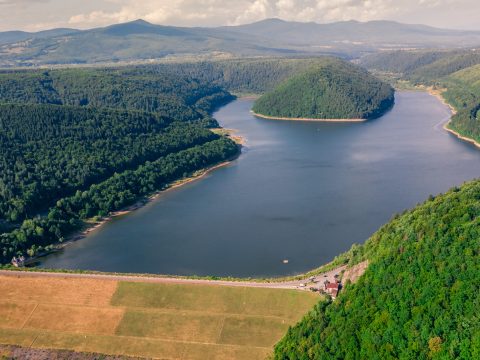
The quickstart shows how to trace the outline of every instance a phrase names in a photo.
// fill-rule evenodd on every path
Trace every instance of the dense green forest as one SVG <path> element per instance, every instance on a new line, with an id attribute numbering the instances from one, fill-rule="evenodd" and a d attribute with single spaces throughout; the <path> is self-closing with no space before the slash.
<path id="1" fill-rule="evenodd" d="M 248 94 L 260 95 L 267 91 L 273 90 L 277 85 L 296 74 L 300 73 L 315 65 L 321 64 L 325 61 L 323 56 L 318 58 L 304 59 L 237 59 L 207 62 L 194 62 L 177 64 L 176 68 L 180 73 L 201 79 L 206 82 L 214 84 L 236 94 Z M 167 66 L 161 64 L 156 66 L 161 69 Z"/>
<path id="2" fill-rule="evenodd" d="M 285 337 L 276 345 L 274 358 L 280 359 L 480 359 L 480 320 L 478 311 L 480 303 L 480 181 L 477 180 L 438 196 L 395 218 L 376 233 L 362 246 L 354 246 L 350 252 L 341 256 L 352 264 L 368 259 L 370 264 L 363 276 L 354 284 L 347 284 L 335 301 L 328 300 L 320 302 L 301 322 L 289 330 Z"/>
<path id="3" fill-rule="evenodd" d="M 0 263 L 7 263 L 14 255 L 23 254 L 33 255 L 64 239 L 74 231 L 80 229 L 88 218 L 105 216 L 135 202 L 140 198 L 165 187 L 168 183 L 231 157 L 238 153 L 238 146 L 231 140 L 215 134 L 208 129 L 219 124 L 209 115 L 215 108 L 235 98 L 220 86 L 185 73 L 174 65 L 159 67 L 131 67 L 106 69 L 70 69 L 46 71 L 0 71 L 0 214 L 1 233 Z"/>
<path id="4" fill-rule="evenodd" d="M 31 256 L 52 248 L 52 244 L 63 241 L 71 232 L 82 228 L 82 220 L 97 216 L 105 216 L 112 212 L 134 203 L 140 196 L 144 196 L 161 189 L 174 180 L 184 177 L 193 172 L 232 157 L 238 152 L 238 146 L 230 139 L 218 138 L 193 147 L 161 157 L 152 162 L 147 161 L 134 170 L 127 170 L 120 173 L 116 173 L 105 181 L 93 185 L 84 191 L 77 190 L 74 195 L 58 200 L 54 206 L 49 209 L 46 216 L 38 216 L 24 220 L 19 228 L 11 232 L 0 235 L 0 241 L 2 252 L 0 256 L 0 262 L 8 262 L 15 255 L 20 253 L 27 254 Z"/>
<path id="5" fill-rule="evenodd" d="M 206 98 L 211 98 L 210 102 L 214 107 L 232 99 L 230 94 L 216 85 L 189 76 L 183 75 L 177 67 L 172 65 L 171 69 L 167 67 L 158 68 L 154 67 L 134 67 L 103 69 L 71 69 L 47 71 L 24 71 L 14 72 L 6 71 L 0 72 L 0 102 L 43 103 L 63 105 L 102 107 L 153 112 L 181 121 L 189 121 L 199 119 L 206 115 L 200 111 L 212 109 L 202 107 L 197 108 L 196 104 Z"/>
<path id="6" fill-rule="evenodd" d="M 364 119 L 378 117 L 392 107 L 394 100 L 393 89 L 387 84 L 381 81 L 359 67 L 338 59 L 325 58 L 322 62 L 313 65 L 307 70 L 295 75 L 283 82 L 272 91 L 261 96 L 254 104 L 253 111 L 258 114 L 275 117 L 327 119 Z"/>
<path id="7" fill-rule="evenodd" d="M 23 102 L 106 107 L 152 111 L 168 116 L 175 114 L 178 120 L 194 119 L 198 114 L 188 107 L 210 96 L 230 100 L 231 96 L 226 92 L 245 94 L 259 94 L 271 90 L 281 82 L 295 74 L 305 70 L 313 65 L 324 62 L 323 58 L 316 59 L 241 59 L 204 62 L 200 61 L 113 68 L 82 68 L 42 71 L 16 71 L 0 70 L 0 100 L 6 102 Z"/>
<path id="8" fill-rule="evenodd" d="M 321 59 L 244 59 L 212 62 L 195 62 L 104 68 L 77 68 L 73 69 L 0 71 L 0 234 L 0 263 L 9 262 L 14 255 L 23 254 L 34 255 L 65 239 L 73 232 L 83 227 L 86 219 L 105 216 L 135 202 L 140 198 L 161 189 L 171 182 L 213 164 L 230 158 L 238 153 L 238 146 L 228 139 L 214 134 L 208 129 L 219 125 L 210 115 L 215 109 L 234 98 L 229 92 L 256 94 L 269 90 L 285 79 L 321 61 Z"/>
<path id="9" fill-rule="evenodd" d="M 212 140 L 215 135 L 210 131 L 199 125 L 189 125 L 159 116 L 155 113 L 50 105 L 18 105 L 0 105 L 0 148 L 3 156 L 0 160 L 0 216 L 12 221 L 17 221 L 29 216 L 33 216 L 50 205 L 58 199 L 112 176 L 114 172 L 136 167 L 148 161 Z"/>
<path id="10" fill-rule="evenodd" d="M 480 123 L 478 119 L 478 111 L 480 107 L 480 50 L 430 51 L 407 51 L 389 52 L 368 56 L 360 62 L 370 69 L 389 73 L 394 78 L 406 80 L 415 85 L 423 85 L 432 86 L 438 89 L 446 89 L 443 95 L 447 101 L 455 107 L 458 112 L 452 118 L 448 126 L 462 135 L 480 142 Z"/>

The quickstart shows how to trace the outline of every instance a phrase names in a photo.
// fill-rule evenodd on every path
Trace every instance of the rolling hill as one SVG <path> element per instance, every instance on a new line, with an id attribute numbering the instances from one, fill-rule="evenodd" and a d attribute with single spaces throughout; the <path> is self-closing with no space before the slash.
<path id="1" fill-rule="evenodd" d="M 146 61 L 174 57 L 207 57 L 270 56 L 297 56 L 325 54 L 352 57 L 380 49 L 440 47 L 461 47 L 476 46 L 480 44 L 480 32 L 437 29 L 421 25 L 409 25 L 388 21 L 359 22 L 351 21 L 326 24 L 289 22 L 277 19 L 269 19 L 247 25 L 211 28 L 193 28 L 155 25 L 142 20 L 86 30 L 56 29 L 35 33 L 30 33 L 15 31 L 0 33 L 0 63 L 1 67 L 64 64 L 79 64 Z"/>
<path id="2" fill-rule="evenodd" d="M 392 107 L 394 100 L 393 89 L 387 84 L 374 77 L 366 71 L 356 66 L 342 60 L 330 58 L 326 58 L 307 70 L 288 79 L 271 91 L 259 98 L 254 104 L 253 111 L 260 116 L 279 118 L 306 119 L 365 119 L 379 116 Z"/>

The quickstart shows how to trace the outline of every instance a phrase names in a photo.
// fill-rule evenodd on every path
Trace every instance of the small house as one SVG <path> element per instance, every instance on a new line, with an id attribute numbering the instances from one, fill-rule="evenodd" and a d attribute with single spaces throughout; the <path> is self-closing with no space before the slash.
<path id="1" fill-rule="evenodd" d="M 341 288 L 341 284 L 338 282 L 331 282 L 327 280 L 324 283 L 324 291 L 328 294 L 334 299 L 337 297 L 338 293 Z"/>

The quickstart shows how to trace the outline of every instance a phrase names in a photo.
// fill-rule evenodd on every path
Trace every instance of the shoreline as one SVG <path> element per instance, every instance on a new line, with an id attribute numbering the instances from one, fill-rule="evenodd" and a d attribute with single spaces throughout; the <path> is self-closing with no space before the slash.
<path id="1" fill-rule="evenodd" d="M 319 285 L 326 279 L 334 282 L 337 276 L 342 276 L 349 269 L 354 269 L 356 265 L 350 268 L 344 264 L 328 269 L 313 276 L 305 276 L 294 279 L 286 278 L 272 279 L 250 278 L 215 278 L 199 277 L 177 276 L 170 276 L 151 274 L 114 273 L 96 272 L 89 272 L 41 271 L 41 269 L 36 269 L 32 271 L 27 271 L 20 269 L 0 269 L 0 276 L 27 277 L 70 278 L 83 278 L 103 280 L 156 283 L 224 286 L 281 289 L 287 289 L 305 291 L 310 291 L 309 287 L 305 284 L 315 285 Z M 361 272 L 363 274 L 365 267 Z"/>
<path id="2" fill-rule="evenodd" d="M 473 145 L 478 148 L 480 148 L 480 143 L 473 139 L 469 137 L 462 135 L 455 130 L 449 128 L 449 125 L 453 116 L 457 114 L 457 110 L 450 104 L 446 100 L 441 94 L 447 89 L 439 90 L 435 90 L 431 87 L 419 87 L 424 89 L 431 95 L 435 97 L 451 110 L 451 115 L 448 121 L 442 126 L 444 130 L 458 138 L 460 140 L 468 143 Z"/>
<path id="3" fill-rule="evenodd" d="M 276 288 L 293 284 L 297 285 L 304 282 L 308 282 L 313 278 L 320 278 L 325 274 L 329 273 L 341 275 L 349 269 L 355 268 L 358 264 L 349 267 L 346 263 L 331 261 L 319 267 L 309 271 L 294 275 L 281 276 L 277 277 L 250 277 L 216 276 L 181 275 L 167 274 L 145 273 L 124 273 L 87 270 L 54 269 L 30 267 L 0 267 L 0 275 L 27 276 L 52 276 L 65 278 L 68 277 L 113 278 L 120 278 L 130 279 L 127 281 L 145 281 L 160 282 L 209 284 L 241 286 L 247 286 L 256 285 L 260 287 L 272 287 Z M 306 291 L 306 288 L 301 289 Z"/>
<path id="4" fill-rule="evenodd" d="M 480 143 L 473 139 L 462 135 L 456 131 L 448 127 L 449 123 L 450 125 L 451 120 L 448 121 L 448 122 L 443 125 L 443 129 L 445 130 L 459 139 L 463 141 L 471 144 L 480 149 Z"/>
<path id="5" fill-rule="evenodd" d="M 255 116 L 259 118 L 271 120 L 294 121 L 317 122 L 322 122 L 345 123 L 358 123 L 367 121 L 367 119 L 355 118 L 357 119 L 331 119 L 309 118 L 299 118 L 281 117 L 269 116 L 256 113 L 255 112 L 251 110 L 251 113 Z"/>
<path id="6" fill-rule="evenodd" d="M 218 169 L 229 165 L 239 157 L 246 142 L 245 138 L 239 135 L 234 135 L 235 130 L 222 128 L 212 129 L 222 133 L 220 135 L 229 137 L 239 145 L 239 151 L 237 155 L 227 160 L 196 171 L 187 177 L 172 182 L 168 184 L 163 188 L 151 194 L 140 199 L 133 204 L 117 211 L 112 212 L 108 216 L 101 218 L 97 221 L 90 219 L 85 220 L 85 227 L 81 230 L 76 231 L 66 238 L 63 242 L 56 244 L 52 250 L 34 256 L 25 260 L 25 265 L 33 264 L 43 257 L 60 251 L 75 242 L 85 238 L 91 233 L 97 230 L 115 218 L 126 215 L 143 207 L 151 203 L 167 192 L 178 188 L 189 183 L 199 180 L 203 178 L 212 172 Z"/>
<path id="7" fill-rule="evenodd" d="M 433 89 L 433 87 L 431 87 L 419 86 L 418 88 L 426 92 L 435 97 L 443 104 L 451 110 L 452 116 L 457 114 L 457 109 L 456 111 L 455 107 L 448 103 L 444 97 L 442 95 L 443 92 L 447 91 L 447 89 Z"/>

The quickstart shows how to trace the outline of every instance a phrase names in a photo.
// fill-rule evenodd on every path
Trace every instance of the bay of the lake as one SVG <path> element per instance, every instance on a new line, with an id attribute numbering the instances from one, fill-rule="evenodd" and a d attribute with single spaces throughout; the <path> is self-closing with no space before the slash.
<path id="1" fill-rule="evenodd" d="M 431 194 L 436 194 L 480 176 L 480 151 L 443 130 L 442 126 L 450 116 L 450 110 L 434 97 L 422 92 L 397 92 L 395 108 L 381 118 L 363 123 L 329 123 L 264 120 L 253 117 L 250 112 L 254 100 L 241 99 L 226 105 L 213 115 L 223 127 L 235 129 L 248 140 L 241 156 L 229 165 L 213 172 L 201 179 L 164 193 L 156 200 L 138 210 L 112 220 L 83 239 L 71 244 L 61 251 L 41 259 L 41 266 L 49 268 L 84 269 L 116 272 L 254 277 L 287 275 L 301 273 L 326 263 L 355 243 L 362 243 L 395 214 L 424 201 Z"/>

